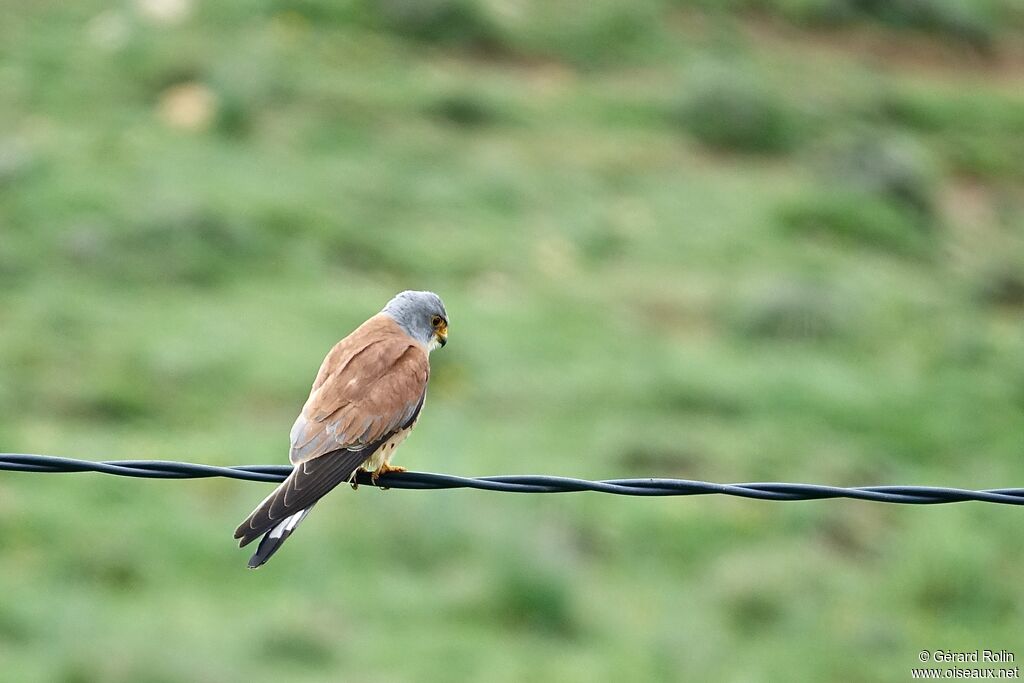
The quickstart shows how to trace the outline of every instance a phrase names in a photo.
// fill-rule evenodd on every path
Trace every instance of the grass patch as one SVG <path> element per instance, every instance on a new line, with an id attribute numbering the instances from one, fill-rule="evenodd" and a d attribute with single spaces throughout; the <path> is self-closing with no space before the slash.
<path id="1" fill-rule="evenodd" d="M 806 132 L 806 127 L 798 112 L 779 95 L 752 80 L 729 71 L 723 71 L 715 75 L 705 75 L 688 89 L 679 112 L 679 120 L 688 132 L 707 147 L 722 151 L 763 154 L 779 154 L 791 151 L 797 146 Z"/>

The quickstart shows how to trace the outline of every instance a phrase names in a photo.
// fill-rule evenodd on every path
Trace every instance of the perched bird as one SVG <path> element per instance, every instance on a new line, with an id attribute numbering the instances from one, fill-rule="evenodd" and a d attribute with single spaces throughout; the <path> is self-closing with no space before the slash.
<path id="1" fill-rule="evenodd" d="M 319 499 L 342 482 L 353 483 L 358 469 L 370 472 L 374 484 L 382 473 L 406 471 L 390 464 L 396 448 L 411 432 L 423 407 L 429 375 L 429 352 L 447 342 L 448 317 L 442 300 L 432 292 L 404 291 L 393 297 L 384 308 L 335 345 L 323 361 L 308 397 L 290 432 L 292 473 L 265 499 L 233 533 L 243 547 L 262 535 L 264 537 L 247 565 L 254 569 L 265 563 L 287 539 Z"/>

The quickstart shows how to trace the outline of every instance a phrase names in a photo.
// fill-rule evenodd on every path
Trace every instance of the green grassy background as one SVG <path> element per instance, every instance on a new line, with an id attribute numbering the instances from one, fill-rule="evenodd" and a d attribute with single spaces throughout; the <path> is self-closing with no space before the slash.
<path id="1" fill-rule="evenodd" d="M 288 430 L 326 350 L 401 288 L 435 289 L 451 312 L 451 343 L 434 357 L 429 405 L 398 461 L 415 469 L 463 474 L 544 473 L 584 477 L 669 476 L 713 480 L 1006 487 L 1024 485 L 1024 6 L 1017 0 L 480 1 L 456 0 L 15 2 L 0 7 L 0 450 L 110 459 L 163 458 L 225 464 L 286 462 Z M 0 679 L 15 681 L 344 681 L 907 680 L 920 649 L 1008 649 L 1024 657 L 1021 511 L 987 504 L 904 508 L 846 501 L 780 504 L 712 497 L 646 500 L 595 495 L 521 496 L 476 492 L 336 491 L 264 570 L 250 572 L 230 533 L 270 486 L 224 480 L 157 482 L 88 475 L 47 476 L 0 474 Z"/>

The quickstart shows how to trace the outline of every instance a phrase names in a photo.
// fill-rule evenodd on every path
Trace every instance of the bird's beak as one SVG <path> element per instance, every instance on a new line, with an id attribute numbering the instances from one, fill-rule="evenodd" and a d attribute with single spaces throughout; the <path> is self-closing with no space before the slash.
<path id="1" fill-rule="evenodd" d="M 447 324 L 441 324 L 438 328 L 435 335 L 440 346 L 443 347 L 446 345 L 448 335 L 448 331 Z"/>

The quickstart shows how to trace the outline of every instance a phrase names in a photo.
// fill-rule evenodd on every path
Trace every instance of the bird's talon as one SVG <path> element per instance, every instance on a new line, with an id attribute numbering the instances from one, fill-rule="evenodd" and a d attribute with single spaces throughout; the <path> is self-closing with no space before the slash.
<path id="1" fill-rule="evenodd" d="M 371 473 L 371 481 L 375 487 L 376 486 L 382 490 L 389 490 L 390 487 L 379 485 L 378 480 L 380 476 L 391 473 L 396 473 L 407 472 L 406 468 L 398 466 L 392 466 L 388 464 L 382 464 L 378 469 Z"/>

